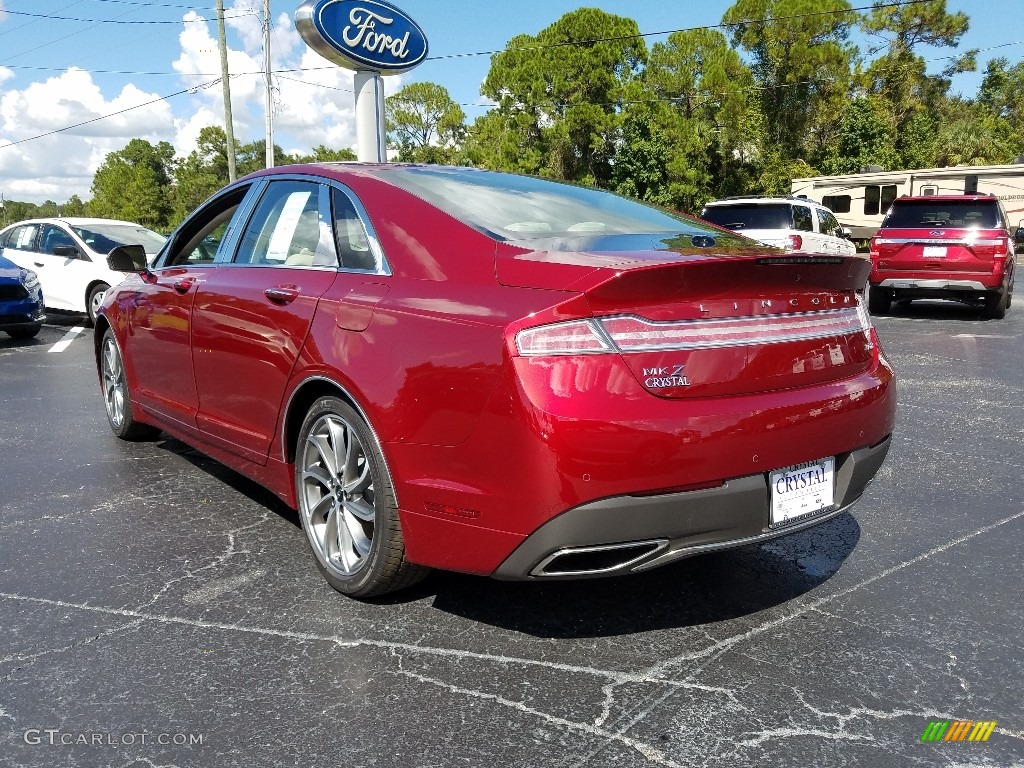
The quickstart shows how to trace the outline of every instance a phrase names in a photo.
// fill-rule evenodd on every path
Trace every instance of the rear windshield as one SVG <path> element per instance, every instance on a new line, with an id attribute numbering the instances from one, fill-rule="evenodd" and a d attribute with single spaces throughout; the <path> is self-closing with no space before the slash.
<path id="1" fill-rule="evenodd" d="M 939 227 L 962 228 L 998 228 L 1002 226 L 999 220 L 998 207 L 994 200 L 980 200 L 976 201 L 964 200 L 895 200 L 883 223 L 882 227 L 899 228 L 916 228 Z"/>
<path id="2" fill-rule="evenodd" d="M 776 204 L 734 204 L 718 206 L 709 206 L 704 209 L 701 218 L 718 225 L 735 231 L 750 230 L 758 230 L 789 229 L 793 228 L 791 208 L 788 204 L 780 203 Z"/>
<path id="3" fill-rule="evenodd" d="M 499 240 L 528 240 L 557 237 L 581 237 L 630 234 L 715 234 L 714 230 L 695 220 L 600 190 L 524 176 L 466 169 L 410 167 L 377 171 L 379 178 L 402 188 L 463 222 Z"/>

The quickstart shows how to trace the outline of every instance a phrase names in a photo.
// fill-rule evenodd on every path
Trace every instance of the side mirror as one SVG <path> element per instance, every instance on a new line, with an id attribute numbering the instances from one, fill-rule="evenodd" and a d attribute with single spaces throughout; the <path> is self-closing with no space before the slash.
<path id="1" fill-rule="evenodd" d="M 852 240 L 853 236 L 852 230 L 847 227 L 841 227 L 842 237 L 847 240 Z"/>
<path id="2" fill-rule="evenodd" d="M 107 256 L 107 264 L 112 271 L 127 272 L 144 272 L 148 269 L 145 251 L 143 245 L 120 245 L 112 249 Z"/>
<path id="3" fill-rule="evenodd" d="M 1024 226 L 1018 226 L 1014 232 L 1014 239 L 1015 243 L 1019 245 L 1024 244 Z"/>
<path id="4" fill-rule="evenodd" d="M 59 245 L 52 248 L 52 254 L 56 256 L 61 256 L 67 258 L 78 258 L 80 255 L 78 248 L 72 245 Z"/>

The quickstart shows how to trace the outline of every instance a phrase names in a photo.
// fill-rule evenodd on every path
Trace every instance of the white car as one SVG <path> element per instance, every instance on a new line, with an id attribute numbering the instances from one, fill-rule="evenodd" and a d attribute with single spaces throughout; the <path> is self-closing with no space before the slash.
<path id="1" fill-rule="evenodd" d="M 849 237 L 849 232 L 843 228 L 829 209 L 813 201 L 800 197 L 766 197 L 746 196 L 715 201 L 707 204 L 700 215 L 702 219 L 772 246 L 795 252 L 808 252 L 843 255 L 854 255 L 857 249 Z"/>
<path id="2" fill-rule="evenodd" d="M 0 250 L 7 259 L 23 268 L 34 270 L 38 275 L 43 290 L 44 304 L 49 308 L 87 313 L 92 323 L 106 290 L 122 281 L 126 273 L 109 269 L 106 256 L 117 245 L 141 244 L 151 262 L 167 238 L 136 223 L 107 219 L 78 217 L 37 219 L 19 222 L 0 231 Z"/>

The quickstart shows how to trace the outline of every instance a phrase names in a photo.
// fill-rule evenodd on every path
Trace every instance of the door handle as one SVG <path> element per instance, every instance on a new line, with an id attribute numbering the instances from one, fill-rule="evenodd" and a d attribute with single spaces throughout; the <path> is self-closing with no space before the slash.
<path id="1" fill-rule="evenodd" d="M 172 283 L 176 292 L 183 294 L 187 293 L 195 282 L 194 278 L 188 277 Z"/>
<path id="2" fill-rule="evenodd" d="M 288 304 L 295 300 L 298 296 L 299 292 L 296 288 L 284 286 L 269 288 L 264 291 L 265 296 L 273 302 L 280 304 Z"/>
<path id="3" fill-rule="evenodd" d="M 42 268 L 46 265 L 44 263 L 36 262 L 35 261 L 33 262 L 34 266 Z"/>

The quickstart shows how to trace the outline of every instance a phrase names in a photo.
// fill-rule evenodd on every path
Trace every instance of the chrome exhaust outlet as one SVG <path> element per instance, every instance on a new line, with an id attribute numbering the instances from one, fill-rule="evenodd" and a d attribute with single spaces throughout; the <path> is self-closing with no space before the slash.
<path id="1" fill-rule="evenodd" d="M 670 539 L 655 539 L 614 544 L 560 548 L 546 557 L 529 573 L 535 577 L 568 577 L 612 574 L 616 572 L 625 570 L 668 547 Z"/>

